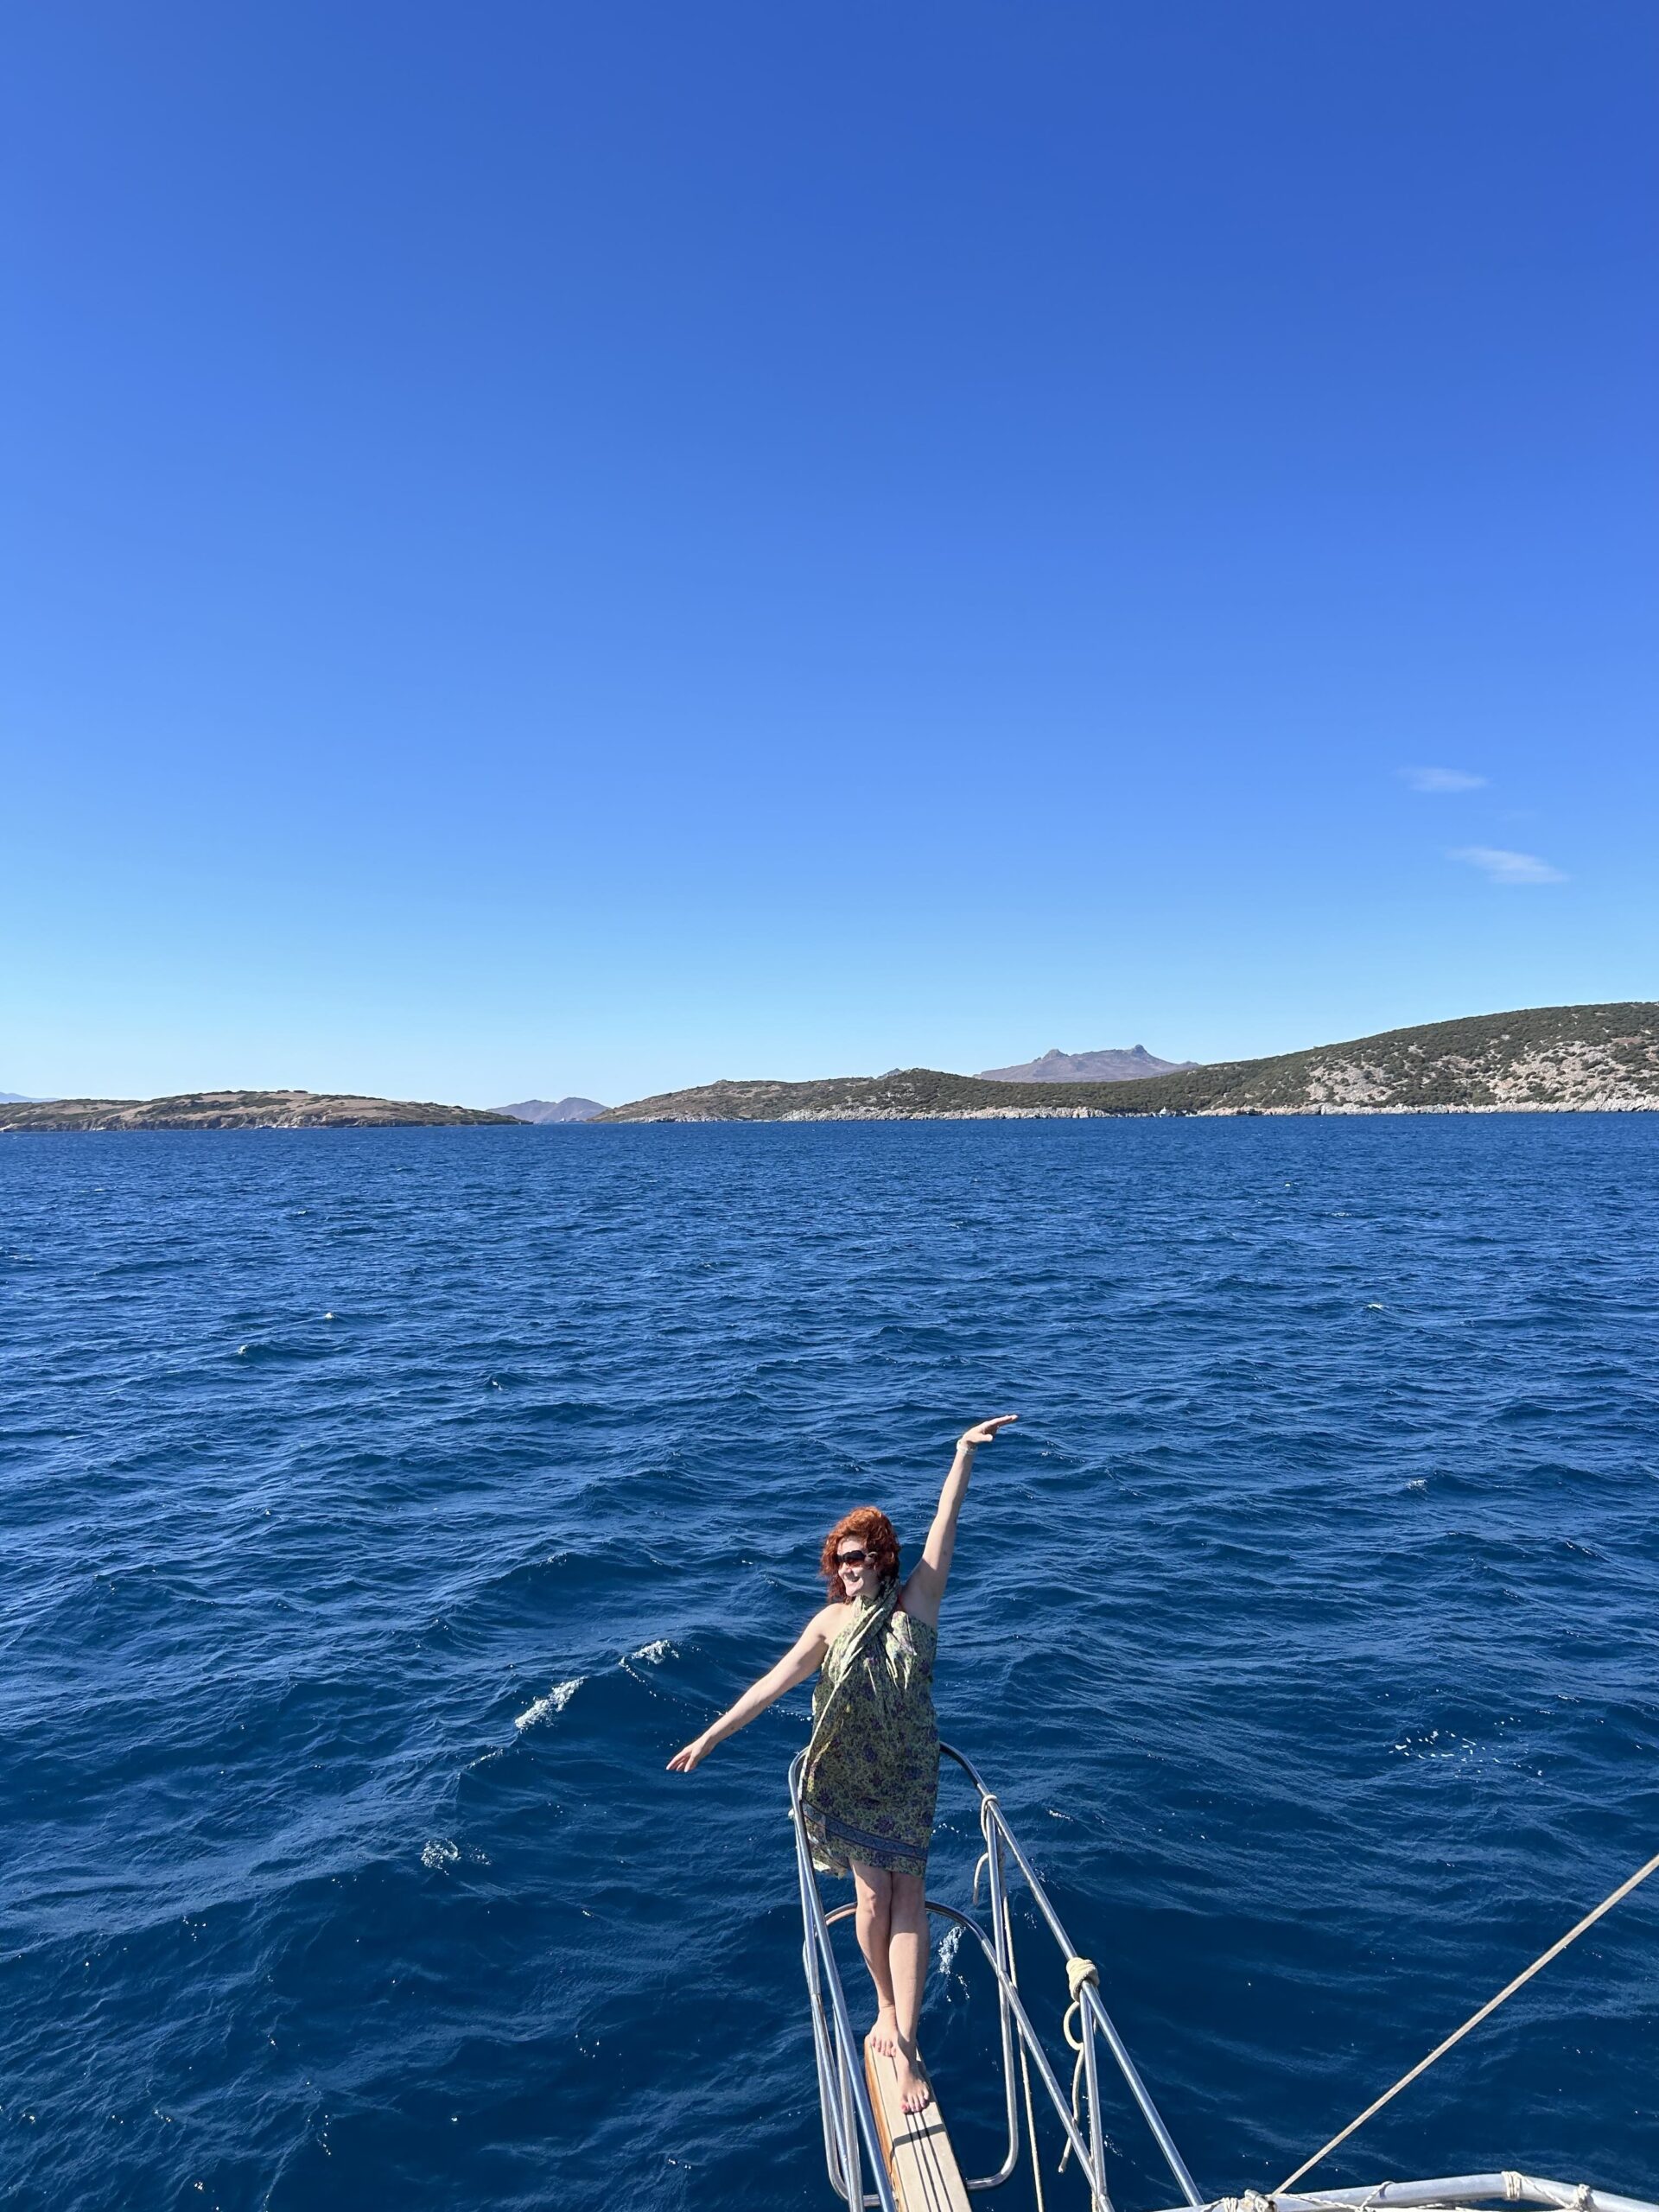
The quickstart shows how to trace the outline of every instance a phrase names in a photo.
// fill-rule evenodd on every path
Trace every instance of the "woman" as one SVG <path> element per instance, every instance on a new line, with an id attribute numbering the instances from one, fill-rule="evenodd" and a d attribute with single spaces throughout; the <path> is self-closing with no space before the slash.
<path id="1" fill-rule="evenodd" d="M 719 1744 L 820 1668 L 803 1785 L 804 1808 L 816 1866 L 855 1881 L 857 1938 L 874 1984 L 879 2008 L 870 2044 L 895 2068 L 903 2110 L 919 2111 L 931 2095 L 919 2066 L 917 2041 L 927 1953 L 925 1875 L 937 1792 L 938 1741 L 930 1690 L 938 1614 L 976 1450 L 1018 1417 L 1010 1414 L 979 1423 L 961 1436 L 919 1562 L 900 1584 L 898 1541 L 887 1515 L 868 1506 L 845 1516 L 825 1540 L 821 1560 L 830 1597 L 790 1651 L 714 1723 L 669 1761 L 670 1770 L 689 1773 Z"/>

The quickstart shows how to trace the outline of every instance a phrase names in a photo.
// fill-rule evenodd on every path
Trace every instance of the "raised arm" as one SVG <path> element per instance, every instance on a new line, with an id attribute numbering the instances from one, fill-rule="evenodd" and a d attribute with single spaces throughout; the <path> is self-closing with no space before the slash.
<path id="1" fill-rule="evenodd" d="M 842 1610 L 830 1605 L 817 1614 L 791 1649 L 706 1730 L 676 1753 L 668 1763 L 668 1770 L 690 1773 L 718 1744 L 737 1732 L 782 1695 L 807 1679 L 821 1665 L 828 1647 L 830 1618 Z"/>
<path id="2" fill-rule="evenodd" d="M 970 1428 L 959 1439 L 920 1560 L 905 1583 L 903 1597 L 905 1610 L 936 1626 L 953 1554 L 957 1521 L 966 1493 L 977 1447 L 993 1442 L 1001 1428 L 1018 1419 L 1017 1414 L 994 1417 Z"/>

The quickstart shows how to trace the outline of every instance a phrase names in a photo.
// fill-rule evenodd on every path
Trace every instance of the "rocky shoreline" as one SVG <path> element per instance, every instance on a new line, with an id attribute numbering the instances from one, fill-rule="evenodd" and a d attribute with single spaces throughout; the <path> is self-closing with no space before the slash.
<path id="1" fill-rule="evenodd" d="M 81 1098 L 0 1103 L 0 1134 L 103 1131 L 418 1127 L 524 1127 L 531 1117 L 590 1127 L 641 1122 L 995 1121 L 1534 1113 L 1626 1113 L 1659 1110 L 1659 1001 L 1641 1001 L 1521 1010 L 1428 1025 L 1254 1060 L 1183 1065 L 1135 1080 L 1026 1083 L 915 1067 L 877 1076 L 800 1080 L 724 1080 L 600 1110 L 592 1100 L 526 1101 L 511 1111 L 301 1090 L 203 1092 L 146 1101 Z"/>
<path id="2" fill-rule="evenodd" d="M 0 1107 L 0 1135 L 200 1130 L 292 1130 L 339 1128 L 517 1126 L 511 1117 L 499 1113 L 442 1104 L 294 1090 L 270 1092 L 207 1092 L 145 1101 L 80 1098 L 22 1103 Z"/>
<path id="3" fill-rule="evenodd" d="M 885 1075 L 803 1081 L 725 1081 L 636 1101 L 597 1117 L 598 1122 L 967 1120 L 1108 1118 L 1129 1115 L 1214 1118 L 1260 1115 L 1542 1111 L 1631 1111 L 1659 1109 L 1659 1001 L 1517 1010 L 1427 1025 L 1253 1060 L 1189 1066 L 1132 1082 L 1068 1082 L 1058 1098 L 1054 1084 L 1014 1084 L 923 1068 L 893 1070 Z"/>
<path id="4" fill-rule="evenodd" d="M 1313 1104 L 1296 1106 L 1162 1109 L 1138 1119 L 1371 1117 L 1566 1113 L 1659 1113 L 1659 1099 L 1608 1096 L 1560 1103 L 1523 1102 L 1459 1105 L 1395 1105 Z M 855 1108 L 796 1110 L 774 1117 L 784 1123 L 855 1122 L 949 1121 L 1119 1120 L 1131 1117 L 1113 1109 L 1087 1106 L 1073 1108 L 965 1109 L 953 1113 Z M 658 1125 L 711 1122 L 713 1116 L 663 1115 L 633 1119 Z"/>

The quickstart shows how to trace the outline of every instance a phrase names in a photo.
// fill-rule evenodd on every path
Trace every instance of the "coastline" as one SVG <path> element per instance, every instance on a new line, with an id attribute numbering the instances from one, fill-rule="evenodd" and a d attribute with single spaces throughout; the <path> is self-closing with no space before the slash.
<path id="1" fill-rule="evenodd" d="M 684 1115 L 631 1116 L 625 1123 L 619 1118 L 608 1126 L 751 1126 L 786 1123 L 1089 1120 L 1147 1121 L 1163 1119 L 1472 1116 L 1511 1114 L 1659 1113 L 1659 1097 L 1621 1099 L 1602 1097 L 1580 1102 L 1522 1101 L 1459 1105 L 1348 1104 L 1185 1109 L 1160 1108 L 1142 1112 L 1100 1107 L 968 1109 L 954 1112 L 907 1112 L 897 1109 L 849 1108 L 792 1110 L 770 1117 Z"/>

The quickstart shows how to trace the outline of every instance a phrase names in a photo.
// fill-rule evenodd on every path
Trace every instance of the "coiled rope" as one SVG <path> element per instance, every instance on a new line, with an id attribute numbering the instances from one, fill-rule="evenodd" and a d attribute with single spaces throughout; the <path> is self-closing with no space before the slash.
<path id="1" fill-rule="evenodd" d="M 1491 2015 L 1515 1993 L 1659 1868 L 1659 1854 L 1655 1855 L 1532 1963 L 1280 2184 L 1277 2195 L 1287 2191 L 1456 2044 L 1466 2034 Z"/>
<path id="2" fill-rule="evenodd" d="M 1080 1955 L 1071 1955 L 1065 1961 L 1070 2003 L 1063 2018 L 1062 2031 L 1066 2044 L 1077 2054 L 1072 2082 L 1071 2112 L 1073 2125 L 1082 2133 L 1081 2098 L 1085 2063 L 1084 2049 L 1087 2031 L 1083 2014 L 1082 1989 L 1086 1983 L 1098 1987 L 1098 1972 L 1094 1961 Z M 1028 2056 L 1022 2034 L 1018 2041 L 1036 2212 L 1046 2212 L 1041 2165 L 1038 2147 Z M 1012 1916 L 1006 1891 L 1002 1891 L 1001 1918 L 1010 1986 L 1017 1991 L 1019 1986 Z M 976 1865 L 972 1882 L 972 1898 L 977 1903 L 981 1874 L 988 1869 L 993 1846 L 988 1828 L 985 1851 Z M 1056 2172 L 1063 2174 L 1074 2146 L 1068 2137 Z M 995 1793 L 983 1792 L 983 1803 L 1000 1811 L 1000 1801 Z M 1092 2182 L 1090 2203 L 1097 2211 L 1103 2200 L 1094 2193 Z M 1071 2029 L 1075 2016 L 1077 2032 Z"/>
<path id="3" fill-rule="evenodd" d="M 1066 1973 L 1070 2001 L 1061 2025 L 1065 2044 L 1076 2053 L 1071 2094 L 1071 2113 L 1074 2125 L 1082 2130 L 1081 2093 L 1084 2069 L 1086 2034 L 1081 1992 L 1085 1984 L 1098 1986 L 1098 1972 L 1093 1961 L 1080 1955 L 1072 1955 L 1066 1960 Z M 1074 2147 L 1068 2137 L 1058 2171 L 1063 2173 Z M 1074 2036 L 1072 2025 L 1075 2015 L 1077 2031 Z"/>

